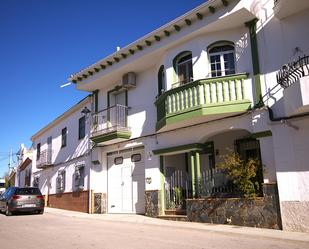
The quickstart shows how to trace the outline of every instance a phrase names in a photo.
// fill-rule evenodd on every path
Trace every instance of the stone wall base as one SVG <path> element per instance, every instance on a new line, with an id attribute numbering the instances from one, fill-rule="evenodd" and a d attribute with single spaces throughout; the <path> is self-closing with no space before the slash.
<path id="1" fill-rule="evenodd" d="M 160 215 L 160 191 L 158 190 L 149 190 L 145 191 L 145 215 L 151 217 L 156 217 Z"/>
<path id="2" fill-rule="evenodd" d="M 48 196 L 48 206 L 51 207 L 68 210 L 88 213 L 88 205 L 89 191 L 80 191 L 78 192 L 72 192 L 66 193 L 52 194 Z"/>
<path id="3" fill-rule="evenodd" d="M 309 202 L 289 201 L 284 201 L 280 202 L 281 207 L 282 225 L 284 230 L 294 231 L 305 232 L 309 232 Z"/>
<path id="4" fill-rule="evenodd" d="M 243 226 L 277 229 L 282 229 L 282 225 L 278 198 L 277 185 L 275 184 L 264 184 L 263 187 L 264 197 L 259 197 L 250 199 L 240 198 L 217 198 L 191 199 L 187 200 L 187 215 L 189 221 L 222 224 L 229 224 Z M 308 215 L 308 208 L 307 213 Z"/>
<path id="5" fill-rule="evenodd" d="M 107 212 L 106 197 L 106 193 L 94 193 L 94 203 L 93 207 L 94 207 L 93 213 L 98 214 L 105 214 Z"/>

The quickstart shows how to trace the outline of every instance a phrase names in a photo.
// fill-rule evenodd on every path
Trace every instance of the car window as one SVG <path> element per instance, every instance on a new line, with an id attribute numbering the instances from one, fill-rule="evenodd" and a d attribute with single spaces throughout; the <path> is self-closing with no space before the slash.
<path id="1" fill-rule="evenodd" d="M 37 188 L 17 188 L 15 194 L 18 195 L 41 195 L 41 193 L 39 189 Z"/>
<path id="2" fill-rule="evenodd" d="M 10 187 L 3 193 L 3 197 L 6 198 L 8 198 L 11 193 L 12 193 L 13 189 Z"/>

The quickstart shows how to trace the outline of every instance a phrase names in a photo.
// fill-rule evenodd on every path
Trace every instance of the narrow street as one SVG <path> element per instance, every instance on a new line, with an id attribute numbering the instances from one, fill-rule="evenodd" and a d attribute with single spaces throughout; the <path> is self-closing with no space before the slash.
<path id="1" fill-rule="evenodd" d="M 309 248 L 309 236 L 304 235 L 304 241 L 298 240 L 274 238 L 263 236 L 263 232 L 259 236 L 240 232 L 232 233 L 227 230 L 217 231 L 215 225 L 205 225 L 208 229 L 201 229 L 201 224 L 189 223 L 190 227 L 183 223 L 170 222 L 171 225 L 163 225 L 170 223 L 157 221 L 156 219 L 141 218 L 132 216 L 130 221 L 119 220 L 117 215 L 113 216 L 106 216 L 108 219 L 97 216 L 57 210 L 47 209 L 44 215 L 16 215 L 8 217 L 2 214 L 0 216 L 0 248 L 11 249 L 35 249 L 37 248 L 56 249 L 108 248 L 112 249 L 121 248 L 149 249 L 154 248 L 166 248 L 189 249 L 187 248 L 238 249 L 304 249 Z M 234 227 L 235 230 L 243 228 Z"/>

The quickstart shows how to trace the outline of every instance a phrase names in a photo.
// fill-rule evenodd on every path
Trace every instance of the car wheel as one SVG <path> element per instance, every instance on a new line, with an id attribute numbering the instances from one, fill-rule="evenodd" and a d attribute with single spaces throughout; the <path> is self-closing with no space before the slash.
<path id="1" fill-rule="evenodd" d="M 40 210 L 39 212 L 38 210 L 38 214 L 43 214 L 44 212 L 44 210 Z"/>
<path id="2" fill-rule="evenodd" d="M 5 215 L 7 216 L 11 216 L 12 214 L 11 210 L 10 212 L 9 210 L 8 203 L 6 206 Z"/>

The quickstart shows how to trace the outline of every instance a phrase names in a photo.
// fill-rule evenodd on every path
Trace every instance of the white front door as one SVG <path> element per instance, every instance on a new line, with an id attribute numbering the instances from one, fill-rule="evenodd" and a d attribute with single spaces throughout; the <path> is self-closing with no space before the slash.
<path id="1" fill-rule="evenodd" d="M 108 156 L 108 213 L 144 213 L 144 205 L 145 178 L 144 155 L 143 151 L 138 151 L 136 152 L 124 153 Z M 132 154 L 134 158 L 140 158 L 140 160 L 132 160 Z"/>

